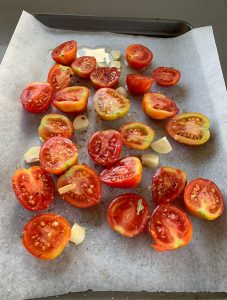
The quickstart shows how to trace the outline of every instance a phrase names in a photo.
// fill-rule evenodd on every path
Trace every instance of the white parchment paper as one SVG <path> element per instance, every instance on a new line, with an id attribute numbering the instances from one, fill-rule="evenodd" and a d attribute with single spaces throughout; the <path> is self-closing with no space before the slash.
<path id="1" fill-rule="evenodd" d="M 152 49 L 154 56 L 151 68 L 145 72 L 150 75 L 151 70 L 159 66 L 174 66 L 182 72 L 182 79 L 176 87 L 164 89 L 154 85 L 151 90 L 164 92 L 174 98 L 182 112 L 189 111 L 203 112 L 211 119 L 211 140 L 203 146 L 195 148 L 178 144 L 170 139 L 173 149 L 172 153 L 160 156 L 160 165 L 168 165 L 182 168 L 188 175 L 188 180 L 198 177 L 208 178 L 216 182 L 227 200 L 227 103 L 226 90 L 211 26 L 195 29 L 177 38 L 167 39 L 130 36 L 106 33 L 70 32 L 46 28 L 28 13 L 23 12 L 0 67 L 0 220 L 0 299 L 21 299 L 60 294 L 91 289 L 95 291 L 168 291 L 188 292 L 199 291 L 227 291 L 227 227 L 226 210 L 221 218 L 213 222 L 203 221 L 192 217 L 194 232 L 193 241 L 186 247 L 174 252 L 156 253 L 149 247 L 150 239 L 147 234 L 131 239 L 124 238 L 109 229 L 106 220 L 106 210 L 112 198 L 126 191 L 103 187 L 103 196 L 101 204 L 93 208 L 82 210 L 69 206 L 56 196 L 54 203 L 47 211 L 58 213 L 66 217 L 72 224 L 76 221 L 86 227 L 87 233 L 85 242 L 77 247 L 70 244 L 59 258 L 53 261 L 44 261 L 36 259 L 26 252 L 21 243 L 21 233 L 24 225 L 34 214 L 25 210 L 19 205 L 11 188 L 11 177 L 17 166 L 25 166 L 23 155 L 27 149 L 40 143 L 37 134 L 37 129 L 42 115 L 34 115 L 24 112 L 19 101 L 19 97 L 25 85 L 34 81 L 45 81 L 50 67 L 53 63 L 50 57 L 51 49 L 65 41 L 75 38 L 80 46 L 95 47 L 101 45 L 107 45 L 124 53 L 127 45 L 134 43 L 141 43 Z M 156 130 L 156 139 L 165 135 L 164 122 L 154 121 L 145 116 L 141 109 L 141 98 L 131 96 L 131 109 L 128 116 L 114 122 L 97 122 L 96 115 L 92 106 L 92 92 L 87 114 L 91 123 L 89 130 L 83 133 L 75 133 L 73 140 L 77 142 L 80 148 L 79 161 L 94 166 L 88 157 L 86 146 L 89 137 L 96 129 L 119 128 L 120 124 L 129 121 L 144 121 Z M 142 194 L 153 209 L 148 188 L 154 171 L 144 167 L 143 180 L 139 187 L 133 191 Z M 125 86 L 125 74 L 133 71 L 124 65 L 120 84 Z M 124 148 L 124 155 L 129 153 L 140 154 L 140 152 Z M 90 84 L 79 80 L 74 84 Z"/>

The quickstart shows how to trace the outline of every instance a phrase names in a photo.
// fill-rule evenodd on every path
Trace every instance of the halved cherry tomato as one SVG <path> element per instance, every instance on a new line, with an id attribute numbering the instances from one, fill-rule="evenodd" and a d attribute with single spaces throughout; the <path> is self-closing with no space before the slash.
<path id="1" fill-rule="evenodd" d="M 80 113 L 85 111 L 86 110 L 89 96 L 90 93 L 88 88 L 84 86 L 71 86 L 73 87 L 68 87 L 61 90 L 57 92 L 54 96 L 52 104 L 58 109 L 63 112 L 74 113 Z"/>
<path id="2" fill-rule="evenodd" d="M 156 69 L 155 69 L 152 74 L 155 82 L 161 86 L 162 86 L 166 87 L 175 85 L 179 82 L 181 75 L 180 71 L 177 70 L 177 69 L 165 67 L 160 67 Z"/>
<path id="3" fill-rule="evenodd" d="M 23 91 L 20 97 L 21 103 L 24 109 L 29 112 L 37 114 L 46 111 L 49 107 L 51 103 L 53 94 L 53 90 L 52 86 L 48 83 L 36 82 L 29 84 Z"/>
<path id="4" fill-rule="evenodd" d="M 223 213 L 224 207 L 224 200 L 222 194 L 220 190 L 215 183 L 209 180 L 201 178 L 198 178 L 193 180 L 186 186 L 184 194 L 184 201 L 186 208 L 192 215 L 205 219 L 210 220 L 214 220 L 218 218 Z"/>
<path id="5" fill-rule="evenodd" d="M 108 223 L 111 228 L 120 234 L 126 237 L 133 237 L 138 235 L 143 232 L 147 224 L 150 215 L 150 211 L 147 202 L 140 196 L 136 194 L 132 193 L 127 193 L 129 194 L 124 194 L 119 196 L 112 201 L 108 209 L 107 216 Z"/>
<path id="6" fill-rule="evenodd" d="M 61 174 L 74 165 L 77 164 L 78 160 L 78 152 L 76 144 L 74 143 L 70 140 L 66 138 L 62 137 L 53 137 L 46 140 L 46 141 L 41 148 L 40 153 L 40 163 L 43 168 L 44 169 L 49 173 L 58 175 Z"/>
<path id="7" fill-rule="evenodd" d="M 63 199 L 70 204 L 78 208 L 85 208 L 90 207 L 96 205 L 100 202 L 101 196 L 101 183 L 98 174 L 91 168 L 85 165 L 77 165 L 72 167 L 63 175 L 58 179 L 57 186 L 58 189 L 68 185 L 73 185 L 72 189 L 66 192 L 61 194 L 62 199 Z"/>
<path id="8" fill-rule="evenodd" d="M 124 116 L 128 113 L 130 106 L 130 101 L 126 97 L 115 90 L 110 88 L 102 88 L 95 93 L 93 101 L 94 101 L 94 107 L 97 113 L 100 117 L 101 119 L 106 120 L 114 120 L 120 118 Z"/>
<path id="9" fill-rule="evenodd" d="M 169 120 L 166 126 L 167 131 L 170 136 L 175 140 L 180 143 L 186 144 L 194 146 L 201 145 L 208 141 L 210 137 L 210 130 L 209 132 L 210 123 L 209 118 L 204 115 L 200 113 L 192 112 L 188 112 L 190 113 L 185 113 L 177 115 Z"/>
<path id="10" fill-rule="evenodd" d="M 90 75 L 93 70 L 95 70 L 96 66 L 96 61 L 95 57 L 89 56 L 83 56 L 79 58 L 78 58 L 72 63 L 71 67 L 76 75 L 81 78 L 90 78 Z"/>
<path id="11" fill-rule="evenodd" d="M 53 50 L 52 55 L 53 60 L 60 64 L 67 65 L 69 65 L 75 59 L 77 50 L 77 42 L 72 40 L 59 45 Z"/>
<path id="12" fill-rule="evenodd" d="M 112 166 L 109 168 L 103 170 L 100 175 L 100 178 L 102 182 L 110 186 L 121 188 L 132 188 L 137 186 L 140 182 L 142 178 L 142 165 L 140 161 L 137 157 L 129 156 L 122 159 L 117 162 Z"/>
<path id="13" fill-rule="evenodd" d="M 61 254 L 64 249 L 68 243 L 70 238 L 71 233 L 71 229 L 70 225 L 66 219 L 61 216 L 50 213 L 46 213 L 44 214 L 40 214 L 34 217 L 25 225 L 22 236 L 22 241 L 25 248 L 34 256 L 40 259 L 50 260 L 54 259 Z"/>
<path id="14" fill-rule="evenodd" d="M 120 131 L 123 141 L 124 145 L 130 148 L 141 150 L 143 150 L 147 149 L 150 145 L 154 137 L 155 132 L 152 128 L 141 122 L 130 122 L 125 124 L 120 127 Z"/>
<path id="15" fill-rule="evenodd" d="M 132 93 L 136 95 L 141 95 L 150 90 L 151 86 L 153 82 L 153 78 L 152 77 L 148 77 L 141 74 L 128 74 L 126 78 L 126 82 L 128 87 L 128 90 Z"/>
<path id="16" fill-rule="evenodd" d="M 21 205 L 26 209 L 32 211 L 37 211 L 45 209 L 49 207 L 53 200 L 54 196 L 54 183 L 52 177 L 45 170 L 38 166 L 34 166 L 27 169 L 20 169 L 16 171 L 13 175 L 12 180 L 12 186 L 16 196 Z"/>
<path id="17" fill-rule="evenodd" d="M 40 125 L 38 129 L 38 133 L 43 142 L 49 138 L 56 136 L 61 136 L 69 139 L 73 136 L 74 130 L 72 123 L 68 118 L 60 114 L 46 114 L 41 120 L 41 121 Z"/>
<path id="18" fill-rule="evenodd" d="M 91 137 L 89 140 L 88 145 L 88 152 L 92 160 L 98 164 L 105 166 L 112 164 L 118 160 L 120 156 L 122 148 L 122 140 L 121 135 L 118 131 L 110 129 L 111 130 L 99 131 L 95 132 Z"/>
<path id="19" fill-rule="evenodd" d="M 53 87 L 54 91 L 55 92 L 56 92 L 64 88 L 69 86 L 71 83 L 71 79 L 73 75 L 74 74 L 72 69 L 70 67 L 61 65 L 59 64 L 55 64 L 50 70 L 48 74 L 48 80 L 49 84 Z"/>
<path id="20" fill-rule="evenodd" d="M 142 102 L 142 108 L 145 113 L 150 117 L 154 119 L 164 119 L 175 116 L 179 111 L 178 107 L 172 99 L 160 93 L 156 93 L 151 92 L 144 94 L 144 96 Z"/>
<path id="21" fill-rule="evenodd" d="M 139 69 L 147 67 L 149 65 L 153 58 L 153 53 L 146 47 L 142 45 L 138 44 L 134 44 L 129 46 L 126 48 L 126 60 L 130 66 L 136 69 Z"/>
<path id="22" fill-rule="evenodd" d="M 95 89 L 104 88 L 110 88 L 115 86 L 118 82 L 120 77 L 121 71 L 118 69 L 114 67 L 101 67 L 96 69 L 90 74 L 90 78 L 95 88 Z"/>
<path id="23" fill-rule="evenodd" d="M 168 205 L 160 205 L 156 208 L 152 214 L 151 219 L 149 223 L 148 229 L 152 239 L 153 239 L 153 243 L 150 245 L 158 252 L 177 249 L 187 245 L 191 240 L 193 231 L 192 226 L 192 222 L 184 211 L 177 207 L 172 205 L 166 204 Z"/>
<path id="24" fill-rule="evenodd" d="M 155 173 L 152 179 L 152 197 L 155 202 L 157 205 L 162 204 L 166 204 L 172 202 L 177 199 L 181 196 L 184 190 L 186 183 L 187 177 L 185 173 L 180 169 L 178 169 L 170 167 L 160 167 Z"/>

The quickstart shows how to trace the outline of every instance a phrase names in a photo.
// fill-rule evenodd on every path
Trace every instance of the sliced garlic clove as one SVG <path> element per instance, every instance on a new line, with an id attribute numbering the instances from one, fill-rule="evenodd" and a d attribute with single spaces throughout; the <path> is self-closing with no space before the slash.
<path id="1" fill-rule="evenodd" d="M 139 199 L 137 203 L 137 215 L 139 215 L 142 210 L 143 212 L 144 206 L 142 204 L 142 199 Z"/>
<path id="2" fill-rule="evenodd" d="M 76 130 L 84 129 L 88 127 L 89 125 L 89 121 L 85 115 L 80 115 L 76 117 L 73 122 L 73 126 L 75 129 Z"/>
<path id="3" fill-rule="evenodd" d="M 75 245 L 79 245 L 80 244 L 84 241 L 86 232 L 84 227 L 80 226 L 79 224 L 75 223 L 71 229 L 71 234 L 70 241 L 74 243 Z"/>
<path id="4" fill-rule="evenodd" d="M 151 148 L 158 153 L 162 154 L 166 154 L 172 151 L 172 148 L 169 142 L 166 137 L 164 137 L 152 143 L 151 144 Z"/>
<path id="5" fill-rule="evenodd" d="M 118 50 L 113 50 L 112 49 L 111 54 L 113 58 L 113 60 L 119 60 L 121 57 L 121 52 Z"/>
<path id="6" fill-rule="evenodd" d="M 159 157 L 157 155 L 151 154 L 142 154 L 141 158 L 142 162 L 142 164 L 148 167 L 152 168 L 156 168 L 158 166 L 159 162 Z"/>
<path id="7" fill-rule="evenodd" d="M 128 98 L 128 94 L 124 87 L 119 87 L 115 90 L 117 91 L 121 94 L 127 98 Z"/>
<path id="8" fill-rule="evenodd" d="M 116 67 L 114 68 L 120 69 L 121 67 L 121 62 L 119 61 L 112 61 L 110 65 L 110 67 Z"/>
<path id="9" fill-rule="evenodd" d="M 40 146 L 36 146 L 31 148 L 24 154 L 24 159 L 27 163 L 31 163 L 38 162 L 39 160 L 39 155 L 41 147 Z"/>
<path id="10" fill-rule="evenodd" d="M 59 194 L 63 194 L 68 192 L 69 191 L 73 190 L 75 187 L 75 185 L 73 184 L 69 184 L 67 185 L 62 187 L 58 189 Z"/>

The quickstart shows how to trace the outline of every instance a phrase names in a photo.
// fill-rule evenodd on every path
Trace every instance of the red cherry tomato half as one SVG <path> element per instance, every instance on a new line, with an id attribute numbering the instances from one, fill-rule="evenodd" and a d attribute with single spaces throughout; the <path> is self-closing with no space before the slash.
<path id="1" fill-rule="evenodd" d="M 58 46 L 53 50 L 52 55 L 53 60 L 57 63 L 65 65 L 68 65 L 75 59 L 77 50 L 77 42 L 72 40 L 73 41 L 68 41 Z"/>
<path id="2" fill-rule="evenodd" d="M 165 67 L 159 67 L 153 71 L 153 77 L 155 82 L 161 86 L 167 87 L 169 86 L 173 86 L 177 84 L 179 82 L 181 75 L 180 71 L 177 70 L 177 69 Z"/>
<path id="3" fill-rule="evenodd" d="M 55 258 L 60 255 L 68 243 L 70 238 L 71 233 L 71 229 L 68 221 L 61 216 L 50 213 L 44 213 L 46 214 L 41 214 L 34 217 L 26 224 L 23 231 L 22 240 L 24 247 L 34 256 L 40 259 L 50 260 Z"/>
<path id="4" fill-rule="evenodd" d="M 138 235 L 143 232 L 145 228 L 150 215 L 150 211 L 148 206 L 146 202 L 142 197 L 138 195 L 133 193 L 128 193 L 130 194 L 125 194 L 121 195 L 112 201 L 108 209 L 107 216 L 108 224 L 112 229 L 126 237 L 133 237 Z"/>
<path id="5" fill-rule="evenodd" d="M 96 66 L 96 61 L 95 57 L 89 56 L 83 56 L 79 58 L 78 58 L 72 63 L 71 67 L 76 75 L 81 78 L 90 78 L 90 75 L 93 70 L 95 70 Z"/>
<path id="6" fill-rule="evenodd" d="M 215 183 L 209 180 L 201 178 L 198 178 L 193 180 L 186 186 L 184 194 L 184 201 L 186 208 L 192 215 L 205 219 L 210 220 L 214 220 L 218 218 L 223 213 L 224 207 L 224 200 L 221 192 Z"/>
<path id="7" fill-rule="evenodd" d="M 55 92 L 56 92 L 64 88 L 69 86 L 71 83 L 71 79 L 73 75 L 74 74 L 72 69 L 69 67 L 58 64 L 55 64 L 50 70 L 48 74 L 48 80 L 49 84 L 53 87 L 54 91 Z"/>
<path id="8" fill-rule="evenodd" d="M 43 112 L 47 110 L 49 107 L 51 103 L 53 94 L 53 90 L 52 86 L 48 83 L 36 82 L 29 84 L 23 91 L 20 97 L 21 103 L 24 109 L 29 112 L 32 113 L 38 114 Z"/>
<path id="9" fill-rule="evenodd" d="M 54 98 L 52 104 L 58 109 L 63 112 L 71 113 L 75 113 L 78 114 L 85 111 L 87 107 L 88 100 L 90 92 L 88 88 L 84 86 L 71 86 L 73 87 L 68 87 L 61 90 L 57 92 L 54 96 Z"/>
<path id="10" fill-rule="evenodd" d="M 141 95 L 150 90 L 151 87 L 153 82 L 153 78 L 149 77 L 139 74 L 128 74 L 126 78 L 126 82 L 128 87 L 128 90 L 132 93 L 136 95 Z"/>
<path id="11" fill-rule="evenodd" d="M 192 222 L 184 211 L 172 205 L 159 205 L 154 211 L 151 217 L 148 228 L 150 234 L 153 241 L 154 242 L 150 245 L 158 252 L 162 251 L 173 250 L 180 248 L 187 245 L 191 240 L 193 231 L 192 226 Z"/>
<path id="12" fill-rule="evenodd" d="M 142 108 L 145 113 L 150 117 L 154 119 L 164 119 L 175 116 L 179 111 L 178 107 L 172 99 L 160 93 L 156 93 L 151 92 L 144 94 L 144 96 L 142 102 Z"/>
<path id="13" fill-rule="evenodd" d="M 118 160 L 120 156 L 122 148 L 122 140 L 121 135 L 118 131 L 110 129 L 111 130 L 99 131 L 95 132 L 91 137 L 89 140 L 88 145 L 88 152 L 92 160 L 96 163 L 105 166 L 112 164 Z"/>
<path id="14" fill-rule="evenodd" d="M 110 186 L 121 188 L 132 188 L 137 186 L 140 182 L 142 178 L 142 165 L 140 161 L 137 157 L 130 156 L 125 158 L 124 158 L 115 163 L 112 167 L 105 169 L 101 172 L 100 177 L 101 181 L 106 184 Z"/>
<path id="15" fill-rule="evenodd" d="M 61 194 L 62 199 L 63 199 L 70 204 L 78 208 L 85 208 L 90 207 L 96 205 L 100 202 L 101 196 L 101 183 L 98 174 L 91 168 L 85 165 L 77 165 L 72 167 L 63 175 L 58 179 L 57 186 L 58 190 L 63 187 L 71 185 L 71 189 Z"/>
<path id="16" fill-rule="evenodd" d="M 155 173 L 152 179 L 152 197 L 155 202 L 157 205 L 162 204 L 166 204 L 172 202 L 177 199 L 181 196 L 186 184 L 187 177 L 185 173 L 180 169 L 178 169 L 170 167 L 160 167 Z"/>
<path id="17" fill-rule="evenodd" d="M 126 60 L 130 66 L 136 69 L 139 69 L 147 67 L 149 65 L 153 58 L 153 53 L 146 47 L 142 45 L 138 44 L 134 44 L 129 46 L 126 48 Z"/>
<path id="18" fill-rule="evenodd" d="M 66 138 L 62 137 L 54 137 L 49 139 L 45 142 L 41 148 L 40 153 L 40 163 L 43 168 L 44 169 L 49 173 L 58 175 L 61 174 L 74 165 L 77 164 L 78 160 L 78 152 L 76 144 L 75 144 L 70 140 Z"/>
<path id="19" fill-rule="evenodd" d="M 53 200 L 54 196 L 54 183 L 52 178 L 45 170 L 38 166 L 34 166 L 27 169 L 20 169 L 16 171 L 13 175 L 12 180 L 12 186 L 16 196 L 21 205 L 26 209 L 32 211 L 37 211 L 45 209 L 49 207 Z"/>
<path id="20" fill-rule="evenodd" d="M 95 88 L 95 89 L 104 88 L 110 88 L 115 86 L 118 82 L 120 77 L 121 71 L 118 69 L 114 67 L 101 67 L 96 69 L 90 74 L 90 78 Z"/>

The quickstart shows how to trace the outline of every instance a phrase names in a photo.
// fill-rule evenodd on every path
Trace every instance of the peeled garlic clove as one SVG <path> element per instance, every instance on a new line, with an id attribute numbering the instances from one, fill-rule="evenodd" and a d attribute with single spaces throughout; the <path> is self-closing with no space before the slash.
<path id="1" fill-rule="evenodd" d="M 73 126 L 75 129 L 76 130 L 84 129 L 88 127 L 89 125 L 89 121 L 85 115 L 80 115 L 76 117 L 73 122 Z"/>
<path id="2" fill-rule="evenodd" d="M 114 68 L 120 69 L 121 67 L 121 62 L 119 61 L 112 61 L 110 65 L 110 67 L 116 67 Z"/>
<path id="3" fill-rule="evenodd" d="M 79 224 L 75 223 L 71 229 L 71 234 L 70 241 L 74 243 L 75 245 L 79 245 L 80 244 L 84 241 L 86 232 L 84 227 L 80 226 Z"/>
<path id="4" fill-rule="evenodd" d="M 118 50 L 112 50 L 111 52 L 111 56 L 112 56 L 114 60 L 119 60 L 121 57 L 121 52 Z"/>
<path id="5" fill-rule="evenodd" d="M 106 64 L 101 62 L 97 62 L 97 68 L 104 67 L 106 67 Z"/>
<path id="6" fill-rule="evenodd" d="M 39 160 L 39 155 L 41 147 L 40 146 L 36 146 L 31 148 L 24 154 L 24 159 L 27 163 L 31 163 L 38 162 Z"/>
<path id="7" fill-rule="evenodd" d="M 76 186 L 72 184 L 68 184 L 68 185 L 62 187 L 58 189 L 59 194 L 63 194 L 68 192 L 69 191 L 73 190 L 75 187 Z"/>
<path id="8" fill-rule="evenodd" d="M 151 154 L 142 154 L 141 158 L 142 162 L 142 164 L 151 168 L 156 168 L 158 166 L 159 162 L 159 157 L 157 155 Z"/>
<path id="9" fill-rule="evenodd" d="M 119 87 L 115 90 L 117 91 L 121 94 L 127 98 L 128 98 L 128 94 L 124 87 Z"/>
<path id="10" fill-rule="evenodd" d="M 162 154 L 166 154 L 172 151 L 172 148 L 169 142 L 166 137 L 164 137 L 152 143 L 151 144 L 151 148 L 158 153 Z"/>

